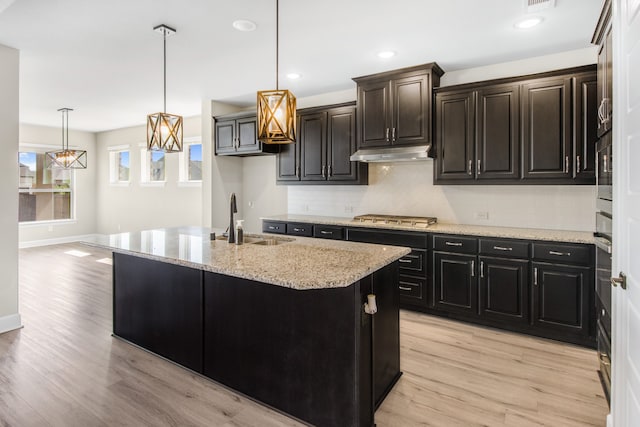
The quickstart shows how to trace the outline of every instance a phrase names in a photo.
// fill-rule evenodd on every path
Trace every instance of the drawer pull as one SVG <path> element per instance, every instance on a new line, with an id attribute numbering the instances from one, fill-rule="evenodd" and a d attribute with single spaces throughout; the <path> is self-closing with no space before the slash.
<path id="1" fill-rule="evenodd" d="M 549 251 L 549 255 L 564 256 L 571 256 L 571 253 L 569 252 L 563 252 L 553 251 Z"/>
<path id="2" fill-rule="evenodd" d="M 511 247 L 505 247 L 497 246 L 493 246 L 493 249 L 503 251 L 511 251 L 514 249 Z"/>
<path id="3" fill-rule="evenodd" d="M 401 258 L 400 260 L 399 258 L 399 262 L 404 263 L 411 263 L 412 261 L 408 259 Z"/>
<path id="4" fill-rule="evenodd" d="M 405 291 L 412 291 L 412 288 L 401 286 L 399 286 L 399 289 Z"/>
<path id="5" fill-rule="evenodd" d="M 475 277 L 475 262 L 476 261 L 472 260 L 470 265 L 471 269 L 471 277 Z"/>
<path id="6" fill-rule="evenodd" d="M 334 232 L 330 231 L 321 230 L 320 233 L 324 235 L 333 235 L 333 233 Z"/>
<path id="7" fill-rule="evenodd" d="M 294 228 L 293 230 L 296 232 L 303 232 L 306 230 L 303 228 Z"/>
<path id="8" fill-rule="evenodd" d="M 278 226 L 268 226 L 268 229 L 271 230 L 279 230 L 280 227 Z"/>
<path id="9" fill-rule="evenodd" d="M 446 240 L 445 245 L 450 246 L 460 247 L 463 246 L 463 243 L 459 242 L 451 242 L 447 241 Z"/>
<path id="10" fill-rule="evenodd" d="M 538 268 L 536 268 L 538 267 L 534 268 L 534 285 L 537 286 L 538 284 Z"/>

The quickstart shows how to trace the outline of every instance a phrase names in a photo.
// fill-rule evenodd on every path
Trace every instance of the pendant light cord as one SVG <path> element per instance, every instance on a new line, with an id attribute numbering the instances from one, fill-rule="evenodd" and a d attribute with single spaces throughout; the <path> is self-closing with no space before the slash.
<path id="1" fill-rule="evenodd" d="M 164 29 L 163 32 L 163 108 L 163 112 L 166 113 L 166 33 L 167 29 Z"/>
<path id="2" fill-rule="evenodd" d="M 279 0 L 276 0 L 276 91 L 279 90 L 279 35 Z"/>

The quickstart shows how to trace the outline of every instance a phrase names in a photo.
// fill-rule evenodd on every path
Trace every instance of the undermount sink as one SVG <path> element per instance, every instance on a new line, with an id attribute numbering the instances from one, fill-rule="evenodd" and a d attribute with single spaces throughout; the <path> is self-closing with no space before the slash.
<path id="1" fill-rule="evenodd" d="M 243 244 L 251 244 L 265 246 L 272 246 L 291 242 L 295 240 L 294 238 L 281 237 L 261 235 L 249 234 L 244 234 Z M 228 237 L 223 235 L 216 236 L 216 240 L 228 240 Z"/>

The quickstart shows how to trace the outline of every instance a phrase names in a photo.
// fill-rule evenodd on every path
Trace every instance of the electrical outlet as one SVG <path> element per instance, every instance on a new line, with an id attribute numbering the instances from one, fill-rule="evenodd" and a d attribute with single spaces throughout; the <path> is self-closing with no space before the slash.
<path id="1" fill-rule="evenodd" d="M 345 213 L 353 213 L 353 206 L 345 206 Z"/>
<path id="2" fill-rule="evenodd" d="M 309 206 L 306 204 L 305 203 L 302 207 L 302 208 L 304 212 L 308 212 L 309 210 Z"/>
<path id="3" fill-rule="evenodd" d="M 254 207 L 254 203 L 253 201 L 249 201 L 248 204 L 249 207 L 252 208 Z"/>
<path id="4" fill-rule="evenodd" d="M 475 212 L 474 217 L 475 219 L 482 220 L 488 220 L 489 218 L 489 212 L 485 211 L 481 211 L 479 212 Z"/>

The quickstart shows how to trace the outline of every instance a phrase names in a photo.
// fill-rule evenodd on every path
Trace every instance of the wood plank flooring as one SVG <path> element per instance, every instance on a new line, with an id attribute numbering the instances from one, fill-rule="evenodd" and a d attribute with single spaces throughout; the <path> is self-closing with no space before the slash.
<path id="1" fill-rule="evenodd" d="M 261 426 L 297 426 L 301 424 L 210 381 L 111 336 L 111 266 L 97 261 L 111 255 L 108 251 L 79 244 L 66 244 L 20 250 L 20 307 L 25 328 L 0 335 L 0 426 Z M 596 374 L 597 364 L 595 351 L 551 341 L 459 323 L 408 311 L 401 311 L 401 367 L 405 373 L 376 414 L 377 426 L 604 426 L 608 409 Z M 81 258 L 64 253 L 72 249 L 92 254 Z"/>

